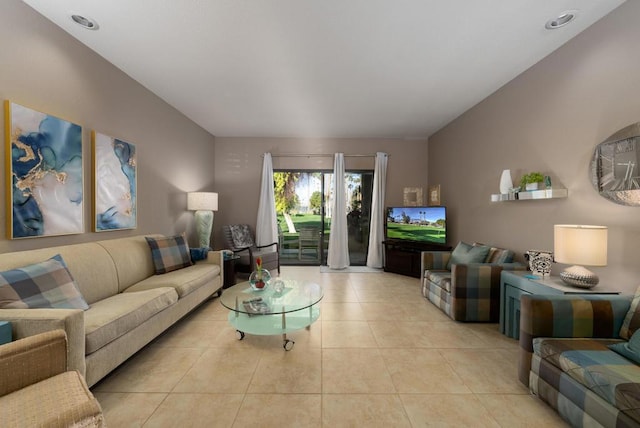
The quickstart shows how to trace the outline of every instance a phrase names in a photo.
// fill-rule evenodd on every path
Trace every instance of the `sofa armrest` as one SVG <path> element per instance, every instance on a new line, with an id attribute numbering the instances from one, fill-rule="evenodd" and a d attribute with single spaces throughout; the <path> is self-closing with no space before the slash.
<path id="1" fill-rule="evenodd" d="M 59 374 L 65 372 L 67 368 L 67 350 L 66 334 L 62 329 L 55 330 L 31 336 L 0 346 L 0 397 Z"/>
<path id="2" fill-rule="evenodd" d="M 0 319 L 11 322 L 14 340 L 57 329 L 65 330 L 68 345 L 67 370 L 78 370 L 84 377 L 86 373 L 85 352 L 85 338 L 84 311 L 77 309 L 0 309 Z"/>
<path id="3" fill-rule="evenodd" d="M 445 270 L 448 262 L 451 256 L 451 251 L 422 251 L 421 254 L 421 274 L 423 277 L 426 270 Z"/>
<path id="4" fill-rule="evenodd" d="M 197 263 L 215 264 L 218 265 L 223 266 L 223 251 L 219 250 L 215 251 L 209 251 L 207 254 L 207 258 L 203 260 L 196 262 Z"/>
<path id="5" fill-rule="evenodd" d="M 608 295 L 523 295 L 520 301 L 520 315 L 519 360 L 518 369 L 520 381 L 525 385 L 529 385 L 529 373 L 531 366 L 531 358 L 533 351 L 533 339 L 538 337 L 579 338 L 619 338 L 619 332 L 626 314 L 630 307 L 632 296 Z"/>

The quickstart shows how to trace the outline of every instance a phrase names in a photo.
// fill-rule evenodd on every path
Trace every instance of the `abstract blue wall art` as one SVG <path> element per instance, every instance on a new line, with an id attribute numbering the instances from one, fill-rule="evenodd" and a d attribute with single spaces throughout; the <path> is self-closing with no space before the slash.
<path id="1" fill-rule="evenodd" d="M 136 150 L 135 145 L 97 132 L 93 130 L 92 135 L 93 146 L 94 184 L 94 199 L 93 203 L 94 223 L 95 232 L 112 230 L 131 229 L 137 228 L 137 189 L 136 181 L 137 173 Z"/>
<path id="2" fill-rule="evenodd" d="M 47 114 L 39 112 L 9 101 L 5 101 L 5 114 L 7 206 L 7 234 L 10 239 L 82 233 L 84 229 L 83 224 L 83 173 L 82 150 L 82 130 L 80 126 Z"/>

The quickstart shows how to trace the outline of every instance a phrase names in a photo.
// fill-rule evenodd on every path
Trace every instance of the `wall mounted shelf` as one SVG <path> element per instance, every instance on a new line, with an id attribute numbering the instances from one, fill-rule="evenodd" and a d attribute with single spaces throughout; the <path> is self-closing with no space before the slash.
<path id="1" fill-rule="evenodd" d="M 568 198 L 568 190 L 564 188 L 551 188 L 553 189 L 548 189 L 529 191 L 525 191 L 507 194 L 491 194 L 491 202 L 503 202 L 507 201 L 530 200 L 555 199 L 560 198 Z"/>

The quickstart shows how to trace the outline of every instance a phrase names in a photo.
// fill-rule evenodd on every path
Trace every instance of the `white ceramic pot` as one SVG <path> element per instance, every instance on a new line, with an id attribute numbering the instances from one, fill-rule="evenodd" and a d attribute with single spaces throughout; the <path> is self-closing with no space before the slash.
<path id="1" fill-rule="evenodd" d="M 511 173 L 509 169 L 505 169 L 502 173 L 500 180 L 500 193 L 503 194 L 508 194 L 510 189 L 513 188 L 513 184 L 511 176 Z"/>

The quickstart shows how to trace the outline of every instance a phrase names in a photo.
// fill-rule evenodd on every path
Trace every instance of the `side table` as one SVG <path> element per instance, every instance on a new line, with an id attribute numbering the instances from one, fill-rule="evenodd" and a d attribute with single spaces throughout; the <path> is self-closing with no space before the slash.
<path id="1" fill-rule="evenodd" d="M 0 344 L 3 344 L 8 343 L 12 341 L 12 330 L 11 323 L 7 321 L 0 321 Z"/>
<path id="2" fill-rule="evenodd" d="M 236 277 L 235 266 L 236 260 L 240 260 L 240 256 L 233 255 L 231 256 L 225 256 L 223 263 L 224 276 L 223 281 L 223 289 L 226 289 L 236 284 Z"/>
<path id="3" fill-rule="evenodd" d="M 500 297 L 500 332 L 511 338 L 519 339 L 520 319 L 520 299 L 522 295 L 582 294 L 620 294 L 620 291 L 613 291 L 602 289 L 600 285 L 590 289 L 583 289 L 566 285 L 558 276 L 550 276 L 536 279 L 527 277 L 533 276 L 531 272 L 525 271 L 507 271 L 503 270 L 501 274 Z"/>

